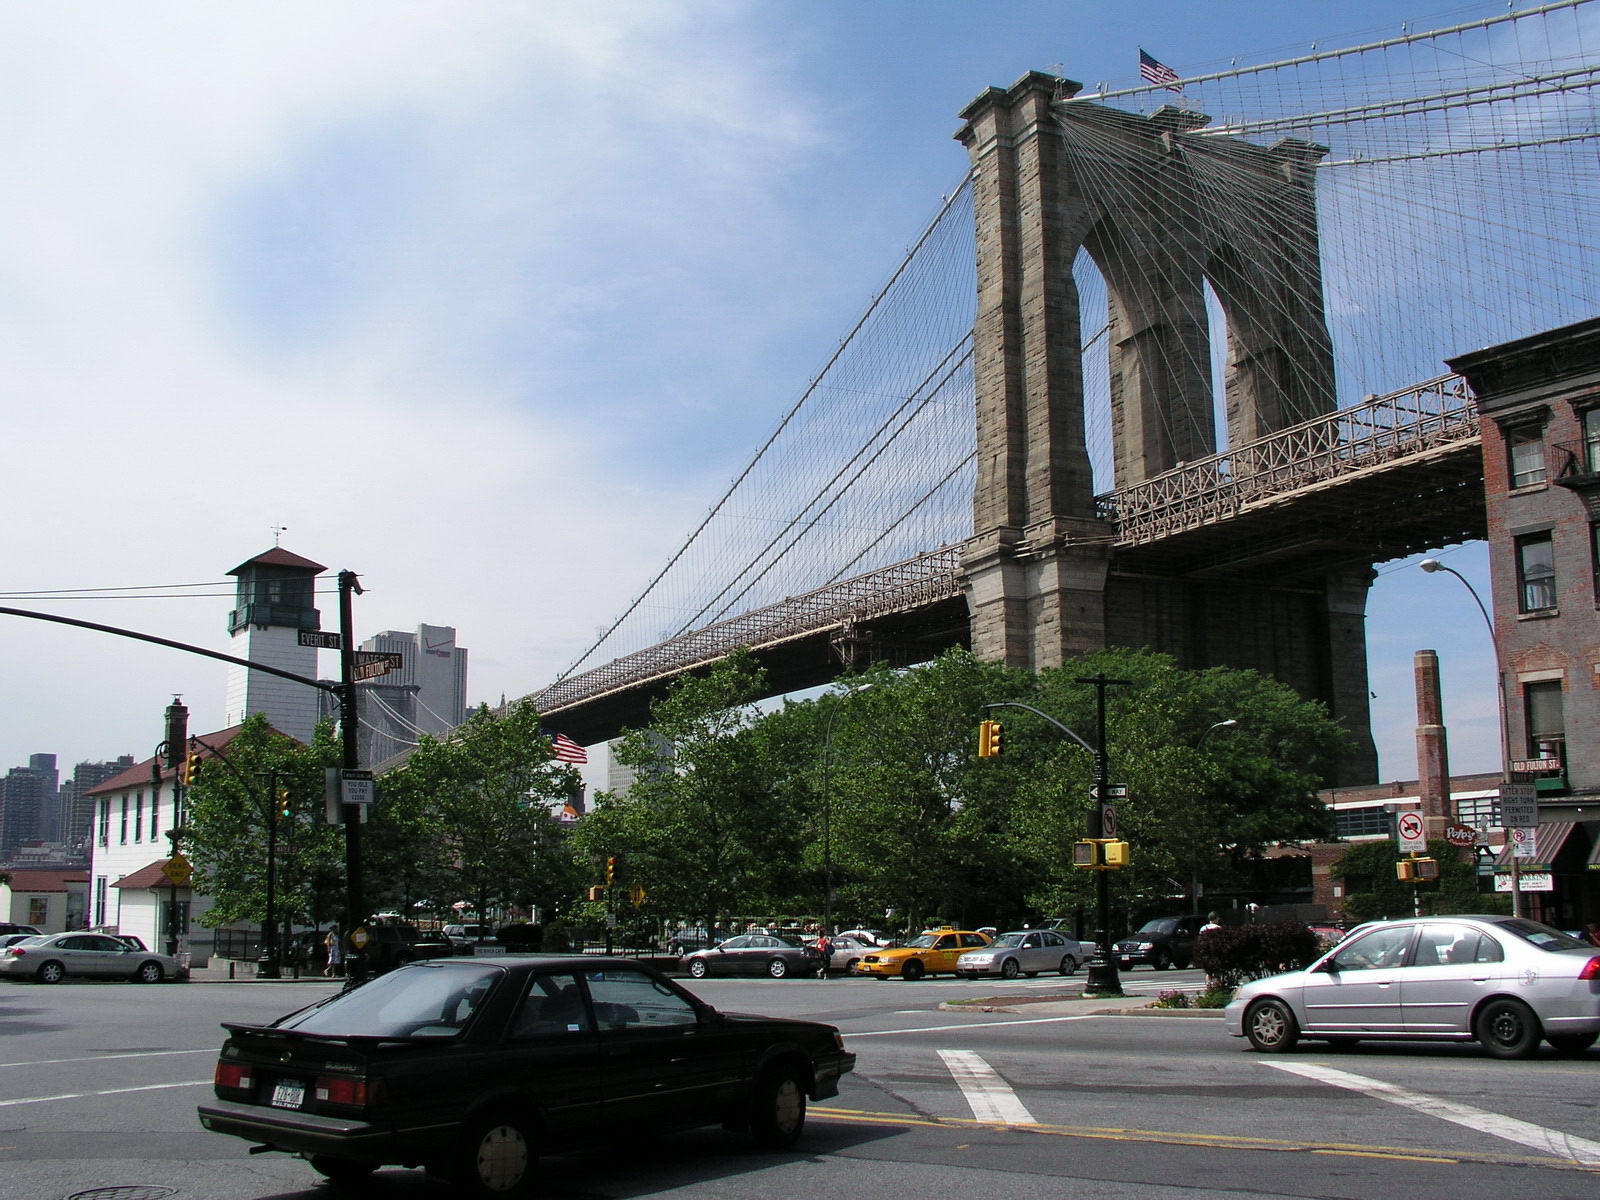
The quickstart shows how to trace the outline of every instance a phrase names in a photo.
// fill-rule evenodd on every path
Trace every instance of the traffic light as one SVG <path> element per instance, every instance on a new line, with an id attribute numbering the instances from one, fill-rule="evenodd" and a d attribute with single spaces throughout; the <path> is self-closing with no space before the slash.
<path id="1" fill-rule="evenodd" d="M 605 893 L 605 887 L 597 885 L 588 889 L 587 897 L 590 902 L 598 902 L 604 899 Z"/>
<path id="2" fill-rule="evenodd" d="M 1418 882 L 1436 880 L 1439 876 L 1439 868 L 1436 860 L 1428 857 L 1416 857 L 1397 861 L 1396 866 L 1397 880 L 1405 882 Z"/>
<path id="3" fill-rule="evenodd" d="M 986 758 L 1000 756 L 1002 749 L 1002 726 L 1000 722 L 991 720 L 980 721 L 978 756 Z"/>
<path id="4" fill-rule="evenodd" d="M 292 817 L 293 813 L 290 790 L 286 787 L 278 789 L 276 813 L 279 818 L 288 819 Z"/>
<path id="5" fill-rule="evenodd" d="M 607 857 L 605 875 L 606 885 L 609 886 L 614 883 L 618 862 L 618 858 L 615 856 Z"/>
<path id="6" fill-rule="evenodd" d="M 198 773 L 202 756 L 196 751 L 190 751 L 186 755 L 180 768 L 180 779 L 185 787 L 192 785 Z"/>
<path id="7" fill-rule="evenodd" d="M 1075 868 L 1098 870 L 1115 870 L 1131 865 L 1130 845 L 1122 839 L 1082 839 L 1073 844 L 1073 864 Z"/>

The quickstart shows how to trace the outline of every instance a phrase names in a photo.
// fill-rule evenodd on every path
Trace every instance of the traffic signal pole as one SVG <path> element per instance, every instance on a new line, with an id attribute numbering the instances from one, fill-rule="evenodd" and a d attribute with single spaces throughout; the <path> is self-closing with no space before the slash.
<path id="1" fill-rule="evenodd" d="M 352 596 L 362 591 L 357 574 L 346 569 L 338 575 L 341 646 L 340 652 L 341 680 L 339 688 L 342 766 L 349 771 L 359 768 L 357 691 L 353 676 L 355 662 Z M 346 846 L 346 918 L 344 924 L 346 974 L 353 985 L 366 979 L 367 963 L 363 945 L 356 944 L 355 936 L 358 930 L 364 935 L 365 912 L 361 849 L 361 806 L 344 804 L 342 808 Z"/>

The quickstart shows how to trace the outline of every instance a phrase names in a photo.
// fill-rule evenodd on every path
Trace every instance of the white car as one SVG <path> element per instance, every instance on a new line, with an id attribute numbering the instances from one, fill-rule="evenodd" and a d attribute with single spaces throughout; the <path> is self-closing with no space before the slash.
<path id="1" fill-rule="evenodd" d="M 91 932 L 69 932 L 30 938 L 0 950 L 0 977 L 32 980 L 42 983 L 57 983 L 67 976 L 128 979 L 135 982 L 152 983 L 180 977 L 178 962 L 170 956 L 131 946 L 119 938 Z"/>
<path id="2" fill-rule="evenodd" d="M 1089 956 L 1083 944 L 1056 930 L 1037 929 L 1007 932 L 998 936 L 990 945 L 963 953 L 956 962 L 956 975 L 969 978 L 992 974 L 1011 980 L 1019 975 L 1034 977 L 1044 971 L 1057 971 L 1064 976 L 1072 975 Z"/>

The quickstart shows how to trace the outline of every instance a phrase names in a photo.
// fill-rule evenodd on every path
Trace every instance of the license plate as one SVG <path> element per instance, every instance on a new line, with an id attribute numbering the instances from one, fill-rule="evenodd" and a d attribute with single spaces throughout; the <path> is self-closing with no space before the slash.
<path id="1" fill-rule="evenodd" d="M 299 1081 L 288 1081 L 276 1084 L 273 1091 L 271 1102 L 271 1106 L 297 1109 L 302 1108 L 305 1094 L 305 1086 Z"/>

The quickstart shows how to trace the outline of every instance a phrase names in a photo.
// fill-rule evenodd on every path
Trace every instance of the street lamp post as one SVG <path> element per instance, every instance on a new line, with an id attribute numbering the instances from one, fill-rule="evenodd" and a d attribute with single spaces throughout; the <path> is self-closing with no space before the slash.
<path id="1" fill-rule="evenodd" d="M 1191 902 L 1193 910 L 1200 911 L 1201 886 L 1199 860 L 1200 850 L 1198 838 L 1193 844 L 1191 867 Z M 1230 718 L 1214 723 L 1204 730 L 1195 743 L 1195 748 L 1197 752 L 1202 748 L 1210 735 L 1218 730 L 1233 730 L 1239 726 L 1239 720 Z"/>
<path id="2" fill-rule="evenodd" d="M 845 699 L 852 695 L 872 689 L 875 685 L 867 683 L 852 689 L 846 689 L 836 700 L 834 707 L 830 709 L 823 730 L 822 773 L 821 788 L 823 807 L 823 851 L 825 883 L 822 933 L 831 941 L 833 930 L 832 900 L 833 896 L 833 879 L 831 849 L 831 791 L 830 787 L 831 739 L 834 723 Z M 828 965 L 825 961 L 822 968 L 822 978 L 826 979 Z"/>
<path id="3" fill-rule="evenodd" d="M 1417 565 L 1426 573 L 1445 572 L 1455 577 L 1467 590 L 1475 602 L 1486 624 L 1496 661 L 1499 730 L 1502 754 L 1502 782 L 1510 780 L 1510 741 L 1506 678 L 1503 658 L 1495 624 L 1487 608 L 1471 582 L 1458 571 L 1432 558 L 1425 558 Z M 1514 847 L 1511 856 L 1513 916 L 1523 916 L 1523 908 L 1519 864 Z M 1511 836 L 1508 828 L 1506 832 L 1509 845 Z"/>

